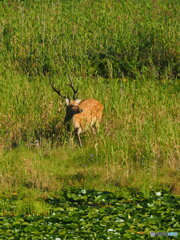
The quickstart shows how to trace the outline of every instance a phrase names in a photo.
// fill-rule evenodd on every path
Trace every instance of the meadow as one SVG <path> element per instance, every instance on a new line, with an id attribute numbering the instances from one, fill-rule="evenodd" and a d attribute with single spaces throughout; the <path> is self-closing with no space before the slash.
<path id="1" fill-rule="evenodd" d="M 175 195 L 180 194 L 179 179 L 179 155 L 178 142 L 179 130 L 178 123 L 179 119 L 178 48 L 178 1 L 128 0 L 130 1 L 82 0 L 63 1 L 51 0 L 22 1 L 4 0 L 0 2 L 0 143 L 0 196 L 12 197 L 17 196 L 21 199 L 27 199 L 31 202 L 55 196 L 63 189 L 70 188 L 81 188 L 117 192 L 123 187 L 132 187 L 139 190 L 148 198 L 151 188 L 168 188 Z M 52 90 L 49 83 L 50 78 L 64 93 L 69 92 L 66 85 L 69 74 L 79 88 L 79 97 L 83 99 L 92 97 L 102 102 L 105 108 L 100 131 L 96 136 L 88 132 L 82 137 L 83 149 L 73 140 L 72 133 L 67 133 L 64 129 L 62 123 L 65 112 L 65 103 Z M 34 211 L 47 212 L 46 208 L 41 208 Z M 21 207 L 20 213 L 26 211 Z"/>

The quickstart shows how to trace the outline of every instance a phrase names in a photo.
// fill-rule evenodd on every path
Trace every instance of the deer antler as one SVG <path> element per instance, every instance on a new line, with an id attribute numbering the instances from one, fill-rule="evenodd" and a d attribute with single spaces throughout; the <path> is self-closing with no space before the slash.
<path id="1" fill-rule="evenodd" d="M 70 89 L 72 89 L 74 94 L 73 95 L 73 99 L 75 100 L 76 99 L 76 95 L 78 91 L 78 86 L 76 90 L 74 87 L 73 82 L 70 76 L 68 76 L 69 80 L 70 80 L 70 84 L 66 84 L 70 87 L 72 88 Z"/>
<path id="2" fill-rule="evenodd" d="M 69 97 L 67 96 L 62 95 L 59 89 L 58 91 L 53 84 L 51 80 L 49 80 L 51 86 L 54 91 L 61 97 L 65 99 L 68 98 L 69 100 Z"/>

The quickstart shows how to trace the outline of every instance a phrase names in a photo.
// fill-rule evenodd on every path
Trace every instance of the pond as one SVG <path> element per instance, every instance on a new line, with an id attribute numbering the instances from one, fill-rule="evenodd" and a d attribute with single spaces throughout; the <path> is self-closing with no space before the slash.
<path id="1" fill-rule="evenodd" d="M 179 205 L 179 199 L 166 190 L 152 190 L 146 198 L 141 192 L 131 189 L 130 194 L 127 198 L 120 196 L 115 193 L 81 189 L 71 189 L 63 192 L 59 198 L 48 198 L 44 200 L 46 204 L 50 206 L 49 214 L 38 215 L 32 214 L 21 214 L 13 215 L 1 214 L 0 219 L 0 240 L 13 239 L 33 240 L 48 239 L 60 240 L 67 239 L 99 239 L 113 239 L 152 239 L 153 235 L 156 235 L 155 239 L 177 239 L 178 232 L 180 226 L 177 209 Z M 16 206 L 14 199 L 8 199 L 11 209 Z M 4 199 L 0 199 L 0 209 L 2 214 L 3 203 Z M 162 237 L 163 234 L 168 237 Z"/>

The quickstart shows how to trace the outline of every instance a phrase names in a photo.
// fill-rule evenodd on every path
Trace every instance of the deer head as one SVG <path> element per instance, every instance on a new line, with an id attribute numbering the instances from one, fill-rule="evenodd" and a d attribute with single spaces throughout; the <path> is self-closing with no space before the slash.
<path id="1" fill-rule="evenodd" d="M 64 123 L 65 123 L 70 120 L 73 116 L 74 114 L 81 113 L 83 111 L 79 106 L 80 101 L 81 103 L 81 99 L 77 99 L 78 87 L 76 90 L 73 84 L 73 82 L 70 76 L 68 76 L 70 81 L 70 83 L 65 85 L 69 86 L 72 89 L 73 93 L 72 99 L 68 96 L 70 95 L 62 95 L 61 91 L 56 88 L 55 87 L 50 79 L 50 84 L 52 88 L 61 98 L 65 99 L 66 105 L 66 115 L 64 119 Z"/>

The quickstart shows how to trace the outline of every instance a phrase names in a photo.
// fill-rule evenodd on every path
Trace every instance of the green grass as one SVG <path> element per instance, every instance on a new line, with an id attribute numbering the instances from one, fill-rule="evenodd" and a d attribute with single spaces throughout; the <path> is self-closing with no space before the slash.
<path id="1" fill-rule="evenodd" d="M 37 189 L 41 192 L 48 191 L 56 191 L 67 186 L 81 186 L 89 188 L 114 189 L 122 185 L 144 188 L 160 184 L 168 185 L 178 192 L 178 136 L 179 132 L 178 123 L 178 99 L 176 82 L 165 82 L 158 83 L 151 81 L 110 80 L 98 79 L 83 79 L 79 80 L 81 95 L 98 99 L 104 104 L 105 108 L 101 130 L 97 135 L 92 135 L 88 132 L 83 135 L 83 146 L 81 150 L 77 143 L 72 141 L 72 137 L 64 132 L 61 124 L 64 114 L 64 104 L 52 90 L 47 81 L 36 83 L 36 88 L 29 86 L 35 82 L 22 81 L 19 77 L 17 82 L 22 84 L 16 86 L 10 99 L 1 103 L 1 109 L 5 109 L 1 114 L 1 167 L 0 171 L 1 177 L 1 189 L 13 191 L 24 188 L 31 189 Z M 81 93 L 83 89 L 86 94 Z M 36 90 L 39 94 L 35 95 Z"/>
<path id="2" fill-rule="evenodd" d="M 157 1 L 145 0 L 137 1 L 133 0 L 127 1 L 117 1 L 113 0 L 109 2 L 102 0 L 98 1 L 84 0 L 60 1 L 55 0 L 23 1 L 13 1 L 3 0 L 0 5 L 0 22 L 1 28 L 0 33 L 1 37 L 0 56 L 3 68 L 26 74 L 33 77 L 49 74 L 56 74 L 63 75 L 72 74 L 80 76 L 101 76 L 109 78 L 120 77 L 126 75 L 135 77 L 138 73 L 142 73 L 152 78 L 158 78 L 164 76 L 171 78 L 177 77 L 178 71 L 178 16 L 178 1 Z"/>
<path id="3" fill-rule="evenodd" d="M 8 195 L 14 193 L 35 201 L 40 197 L 54 195 L 63 188 L 76 187 L 116 191 L 122 186 L 128 186 L 140 188 L 147 195 L 150 187 L 159 186 L 167 186 L 176 194 L 180 193 L 178 174 L 179 170 L 178 161 L 179 154 L 178 143 L 179 130 L 178 123 L 179 98 L 178 72 L 178 51 L 177 36 L 178 32 L 177 1 L 91 1 L 54 1 L 4 1 L 0 2 L 0 34 L 1 38 L 0 51 L 0 96 L 0 195 Z M 65 112 L 64 102 L 53 92 L 49 84 L 49 77 L 65 92 L 69 91 L 66 85 L 68 80 L 67 75 L 71 75 L 77 85 L 79 83 L 79 97 L 83 99 L 91 97 L 95 98 L 103 103 L 105 108 L 100 131 L 96 136 L 86 132 L 82 138 L 83 146 L 82 150 L 72 139 L 72 135 L 65 132 L 62 123 Z"/>

